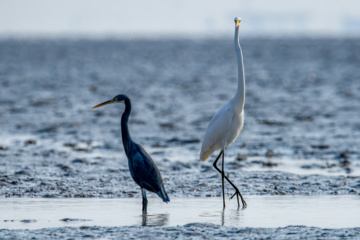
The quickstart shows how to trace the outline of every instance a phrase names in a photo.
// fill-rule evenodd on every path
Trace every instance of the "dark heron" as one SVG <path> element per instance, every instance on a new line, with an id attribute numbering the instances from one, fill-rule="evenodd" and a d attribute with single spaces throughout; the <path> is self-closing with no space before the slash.
<path id="1" fill-rule="evenodd" d="M 171 202 L 166 192 L 164 187 L 162 178 L 160 173 L 155 163 L 152 159 L 150 155 L 146 152 L 142 146 L 134 142 L 131 137 L 129 132 L 128 125 L 128 121 L 131 110 L 131 102 L 129 98 L 125 95 L 120 94 L 114 97 L 113 99 L 100 104 L 93 107 L 94 108 L 100 107 L 108 104 L 120 102 L 125 104 L 125 110 L 121 118 L 121 125 L 122 139 L 125 152 L 128 159 L 128 163 L 130 172 L 133 179 L 141 188 L 143 200 L 142 202 L 143 206 L 142 210 L 145 214 L 147 211 L 147 205 L 148 201 L 146 195 L 145 189 L 152 192 L 156 193 L 164 202 Z"/>

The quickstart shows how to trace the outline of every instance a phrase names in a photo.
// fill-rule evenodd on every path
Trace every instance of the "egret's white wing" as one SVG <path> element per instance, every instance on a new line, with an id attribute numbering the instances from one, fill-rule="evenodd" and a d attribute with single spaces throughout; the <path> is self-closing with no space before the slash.
<path id="1" fill-rule="evenodd" d="M 229 102 L 216 113 L 211 120 L 207 128 L 202 145 L 200 156 L 200 160 L 203 161 L 207 160 L 211 156 L 213 152 L 221 148 L 227 141 L 226 137 L 229 130 L 234 116 L 234 112 L 231 105 L 231 102 Z"/>

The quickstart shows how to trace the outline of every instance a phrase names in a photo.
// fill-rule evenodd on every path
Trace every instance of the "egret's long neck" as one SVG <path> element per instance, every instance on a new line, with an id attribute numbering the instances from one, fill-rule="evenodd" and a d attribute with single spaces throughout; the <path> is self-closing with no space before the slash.
<path id="1" fill-rule="evenodd" d="M 236 55 L 237 53 L 238 73 L 238 86 L 236 94 L 234 98 L 234 102 L 236 106 L 236 108 L 240 110 L 240 112 L 244 109 L 245 99 L 245 76 L 243 62 L 243 57 L 241 48 L 239 40 L 239 27 L 236 27 L 235 32 L 234 40 Z"/>
<path id="2" fill-rule="evenodd" d="M 130 149 L 130 144 L 131 146 L 132 140 L 129 131 L 128 126 L 128 122 L 129 116 L 131 112 L 131 102 L 129 98 L 125 99 L 125 110 L 121 118 L 121 126 L 122 138 L 124 149 L 127 155 Z"/>

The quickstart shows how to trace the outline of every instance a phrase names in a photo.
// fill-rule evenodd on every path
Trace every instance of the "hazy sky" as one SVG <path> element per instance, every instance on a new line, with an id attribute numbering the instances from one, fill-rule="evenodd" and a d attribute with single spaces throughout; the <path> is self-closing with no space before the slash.
<path id="1" fill-rule="evenodd" d="M 0 0 L 0 36 L 27 35 L 80 35 L 129 37 L 137 35 L 155 37 L 159 35 L 208 36 L 224 36 L 233 34 L 233 18 L 238 15 L 243 20 L 241 26 L 243 33 L 249 35 L 273 36 L 278 35 L 319 35 L 332 36 L 355 35 L 360 36 L 360 0 L 303 0 L 299 1 L 281 0 L 263 1 L 257 0 L 226 0 L 222 1 L 218 0 L 135 0 L 131 1 L 111 0 Z"/>

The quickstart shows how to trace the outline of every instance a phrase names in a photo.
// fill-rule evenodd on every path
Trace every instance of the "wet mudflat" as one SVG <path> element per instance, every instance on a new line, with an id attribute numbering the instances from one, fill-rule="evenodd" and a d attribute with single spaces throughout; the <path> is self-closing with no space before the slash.
<path id="1" fill-rule="evenodd" d="M 168 209 L 180 198 L 219 198 L 221 186 L 220 176 L 212 167 L 212 160 L 201 164 L 198 160 L 201 141 L 211 116 L 234 95 L 236 84 L 236 57 L 231 39 L 227 40 L 39 40 L 0 40 L 0 199 L 9 203 L 20 198 L 62 199 L 67 198 L 95 198 L 108 199 L 121 198 L 125 201 L 138 202 L 141 193 L 128 172 L 127 160 L 122 148 L 119 121 L 123 107 L 119 105 L 91 111 L 92 106 L 125 92 L 132 100 L 133 109 L 129 125 L 133 139 L 142 144 L 156 162 L 163 176 L 166 188 L 172 202 L 163 208 Z M 226 150 L 226 173 L 249 200 L 256 195 L 271 196 L 360 195 L 360 128 L 358 114 L 360 110 L 360 68 L 359 41 L 355 39 L 245 39 L 241 42 L 244 54 L 246 81 L 245 127 L 239 139 Z M 250 237 L 285 236 L 294 232 L 303 237 L 346 236 L 360 233 L 355 228 L 333 229 L 313 228 L 309 226 L 262 229 L 228 225 L 222 226 L 218 219 L 214 222 L 153 228 L 149 231 L 140 227 L 94 227 L 86 221 L 79 227 L 63 227 L 43 230 L 43 233 L 79 237 L 86 235 L 97 237 L 120 236 L 130 231 L 134 238 L 148 233 L 163 236 L 193 236 L 236 236 L 239 231 Z M 21 237 L 27 230 L 2 230 L 0 235 Z M 42 239 L 40 229 L 28 233 Z M 230 196 L 233 190 L 226 184 L 226 193 Z"/>

